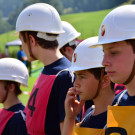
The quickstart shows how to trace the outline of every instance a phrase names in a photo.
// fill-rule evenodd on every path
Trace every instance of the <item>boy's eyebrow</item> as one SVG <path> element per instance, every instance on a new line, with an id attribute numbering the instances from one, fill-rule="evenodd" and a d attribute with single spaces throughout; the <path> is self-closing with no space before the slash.
<path id="1" fill-rule="evenodd" d="M 106 49 L 106 50 L 110 50 L 116 47 L 112 46 L 107 48 Z M 104 53 L 104 48 L 103 51 Z"/>
<path id="2" fill-rule="evenodd" d="M 87 75 L 84 73 L 79 73 L 75 72 L 75 75 Z"/>
<path id="3" fill-rule="evenodd" d="M 108 50 L 110 50 L 116 47 L 113 46 L 111 47 L 109 47 Z"/>

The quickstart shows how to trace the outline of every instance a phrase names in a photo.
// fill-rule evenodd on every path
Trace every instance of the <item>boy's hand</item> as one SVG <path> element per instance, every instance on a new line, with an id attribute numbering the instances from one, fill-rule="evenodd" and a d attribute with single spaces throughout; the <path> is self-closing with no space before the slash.
<path id="1" fill-rule="evenodd" d="M 76 119 L 74 118 L 78 115 L 82 108 L 85 102 L 85 100 L 81 100 L 80 102 L 78 101 L 76 95 L 77 97 L 78 92 L 77 92 L 75 87 L 73 87 L 68 90 L 65 102 L 65 107 L 66 117 L 70 119 Z"/>

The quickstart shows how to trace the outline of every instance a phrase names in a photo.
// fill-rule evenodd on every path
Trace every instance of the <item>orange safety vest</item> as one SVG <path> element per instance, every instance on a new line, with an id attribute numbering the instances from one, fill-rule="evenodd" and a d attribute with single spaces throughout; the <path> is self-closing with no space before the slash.
<path id="1" fill-rule="evenodd" d="M 80 123 L 77 123 L 77 126 L 75 126 L 73 131 L 73 135 L 105 135 L 105 129 L 99 129 L 93 128 L 79 127 L 80 125 L 84 120 L 87 116 L 87 115 L 86 115 Z M 94 107 L 93 109 L 88 115 L 91 115 L 92 115 L 94 111 Z"/>
<path id="2" fill-rule="evenodd" d="M 105 129 L 101 129 L 91 128 L 79 127 L 75 126 L 74 128 L 73 135 L 105 135 Z"/>
<path id="3" fill-rule="evenodd" d="M 116 106 L 110 106 L 108 107 L 107 124 L 106 135 L 135 135 L 135 106 L 118 106 L 120 100 L 125 93 L 127 91 L 124 91 L 120 96 L 116 104 Z"/>

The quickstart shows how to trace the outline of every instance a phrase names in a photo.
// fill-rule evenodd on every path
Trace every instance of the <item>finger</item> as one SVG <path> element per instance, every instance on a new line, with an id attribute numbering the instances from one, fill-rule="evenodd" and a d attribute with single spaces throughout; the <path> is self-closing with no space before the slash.
<path id="1" fill-rule="evenodd" d="M 85 100 L 80 100 L 80 105 L 85 105 L 83 104 L 87 101 Z"/>
<path id="2" fill-rule="evenodd" d="M 75 93 L 76 89 L 75 87 L 71 87 L 71 89 L 70 87 L 68 91 L 74 91 Z"/>
<path id="3" fill-rule="evenodd" d="M 73 90 L 74 89 L 69 89 L 69 92 L 68 90 L 67 95 L 74 95 L 78 94 L 77 91 Z"/>

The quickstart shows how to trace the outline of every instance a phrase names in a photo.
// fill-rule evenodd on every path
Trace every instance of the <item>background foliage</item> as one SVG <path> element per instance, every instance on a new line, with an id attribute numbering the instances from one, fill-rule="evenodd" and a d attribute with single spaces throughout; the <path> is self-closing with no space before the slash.
<path id="1" fill-rule="evenodd" d="M 65 21 L 67 21 L 73 25 L 76 29 L 78 31 L 81 33 L 81 37 L 80 35 L 79 39 L 84 39 L 88 38 L 92 36 L 96 36 L 98 35 L 98 31 L 101 23 L 103 19 L 106 15 L 111 9 L 107 10 L 103 10 L 101 11 L 89 12 L 79 13 L 71 14 L 61 15 L 61 19 Z M 4 53 L 5 51 L 5 45 L 6 43 L 14 40 L 18 38 L 18 35 L 14 34 L 15 32 L 15 31 L 10 31 L 12 32 L 5 33 L 0 35 L 0 53 Z M 16 53 L 18 49 L 18 47 L 9 47 L 10 51 L 10 55 L 12 53 Z"/>

